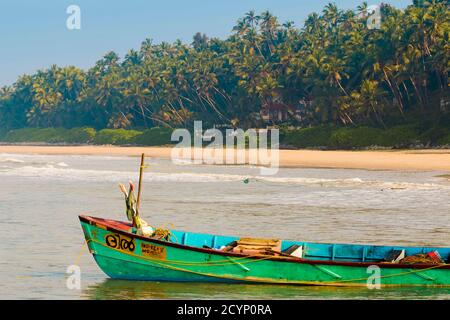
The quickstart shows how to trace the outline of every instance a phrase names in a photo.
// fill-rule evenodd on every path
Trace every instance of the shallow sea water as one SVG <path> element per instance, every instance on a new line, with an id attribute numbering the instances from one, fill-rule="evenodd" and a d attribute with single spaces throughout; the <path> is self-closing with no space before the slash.
<path id="1" fill-rule="evenodd" d="M 414 172 L 292 168 L 282 168 L 275 176 L 262 176 L 258 167 L 240 166 L 176 165 L 168 160 L 148 158 L 150 165 L 145 174 L 143 200 L 143 217 L 154 225 L 165 226 L 197 232 L 303 240 L 313 242 L 357 243 L 399 245 L 450 246 L 450 181 L 439 176 L 444 172 Z M 298 286 L 136 282 L 109 279 L 97 266 L 87 250 L 78 218 L 79 213 L 121 220 L 125 220 L 123 197 L 117 186 L 118 182 L 126 183 L 130 179 L 136 181 L 139 162 L 138 157 L 14 155 L 0 154 L 0 289 L 0 299 L 269 299 L 450 299 L 450 289 L 428 288 L 407 288 L 375 290 L 347 288 L 303 287 Z M 69 290 L 66 285 L 68 265 L 80 265 L 82 273 L 82 290 Z M 249 184 L 242 182 L 248 177 Z"/>

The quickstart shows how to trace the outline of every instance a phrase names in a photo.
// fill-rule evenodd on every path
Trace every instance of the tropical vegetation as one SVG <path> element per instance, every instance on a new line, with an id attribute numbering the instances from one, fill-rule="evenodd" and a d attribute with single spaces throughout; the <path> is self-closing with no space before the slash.
<path id="1" fill-rule="evenodd" d="M 108 52 L 87 71 L 73 66 L 59 67 L 55 65 L 31 75 L 22 75 L 15 83 L 0 89 L 0 135 L 14 130 L 26 128 L 60 128 L 66 130 L 91 127 L 96 134 L 105 137 L 112 134 L 112 129 L 138 130 L 130 134 L 136 137 L 153 127 L 178 128 L 191 128 L 194 120 L 202 120 L 204 128 L 213 126 L 246 128 L 281 127 L 285 135 L 291 130 L 294 138 L 300 132 L 325 132 L 339 129 L 342 137 L 335 137 L 336 146 L 352 132 L 376 135 L 375 130 L 386 131 L 393 127 L 413 127 L 418 140 L 429 136 L 429 141 L 438 142 L 450 135 L 449 59 L 450 55 L 449 32 L 449 2 L 444 0 L 415 1 L 403 10 L 384 3 L 381 7 L 381 28 L 368 28 L 367 20 L 372 18 L 365 2 L 353 10 L 342 10 L 330 2 L 321 13 L 311 13 L 300 29 L 291 22 L 282 23 L 269 12 L 256 13 L 252 10 L 238 21 L 227 39 L 210 38 L 202 33 L 196 33 L 191 44 L 180 42 L 155 44 L 151 39 L 146 39 L 138 50 L 131 49 L 122 60 L 115 52 Z M 291 141 L 293 145 L 309 145 Z"/>

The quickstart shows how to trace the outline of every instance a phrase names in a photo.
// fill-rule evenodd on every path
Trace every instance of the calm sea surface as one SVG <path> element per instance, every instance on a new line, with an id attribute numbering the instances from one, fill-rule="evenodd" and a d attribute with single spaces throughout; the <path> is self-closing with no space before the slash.
<path id="1" fill-rule="evenodd" d="M 147 159 L 150 164 L 145 176 L 143 215 L 150 224 L 192 231 L 247 236 L 260 236 L 322 242 L 394 244 L 440 246 L 450 246 L 450 182 L 440 176 L 443 172 L 408 172 L 319 169 L 281 169 L 276 176 L 261 176 L 258 168 L 242 166 L 173 165 L 169 160 Z M 131 282 L 108 279 L 97 266 L 86 248 L 77 215 L 84 213 L 101 217 L 126 220 L 123 197 L 117 186 L 118 182 L 136 181 L 139 159 L 134 157 L 78 156 L 53 156 L 0 154 L 0 299 L 200 299 L 204 298 L 263 299 L 343 299 L 347 298 L 394 299 L 450 299 L 450 289 L 394 289 L 372 290 L 366 289 L 246 285 Z M 69 290 L 66 285 L 66 268 L 74 264 L 80 265 L 82 273 L 82 290 Z M 248 177 L 249 183 L 242 182 Z"/>

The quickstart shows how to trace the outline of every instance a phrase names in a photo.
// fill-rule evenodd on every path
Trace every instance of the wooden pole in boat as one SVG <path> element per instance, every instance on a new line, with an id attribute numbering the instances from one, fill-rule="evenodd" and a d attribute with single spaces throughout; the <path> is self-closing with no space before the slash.
<path id="1" fill-rule="evenodd" d="M 142 192 L 142 185 L 143 175 L 145 164 L 145 155 L 143 152 L 141 156 L 141 161 L 139 179 L 138 192 L 136 208 L 136 213 L 138 217 L 140 213 L 141 196 Z"/>

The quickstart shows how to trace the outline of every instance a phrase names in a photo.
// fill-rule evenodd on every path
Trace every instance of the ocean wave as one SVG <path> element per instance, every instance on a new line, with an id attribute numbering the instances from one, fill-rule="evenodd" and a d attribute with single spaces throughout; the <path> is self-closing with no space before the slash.
<path id="1" fill-rule="evenodd" d="M 29 165 L 11 169 L 6 172 L 2 172 L 0 175 L 7 176 L 13 176 L 33 178 L 43 178 L 53 180 L 82 181 L 115 181 L 133 176 L 136 174 L 117 171 L 103 170 L 94 170 L 74 169 L 61 166 L 56 166 L 52 164 L 48 164 L 43 166 L 37 166 Z"/>
<path id="2" fill-rule="evenodd" d="M 62 167 L 69 167 L 69 165 L 67 163 L 63 162 L 60 162 L 56 163 L 57 166 Z"/>
<path id="3" fill-rule="evenodd" d="M 368 180 L 357 177 L 353 178 L 335 178 L 335 179 L 303 177 L 284 177 L 253 175 L 246 175 L 219 173 L 208 173 L 202 172 L 198 173 L 184 172 L 145 172 L 144 181 L 171 182 L 214 183 L 239 182 L 245 182 L 250 184 L 257 183 L 272 185 L 282 185 L 321 187 L 348 188 L 369 188 L 374 189 L 409 190 L 413 189 L 420 190 L 450 189 L 450 186 L 441 184 L 429 183 L 421 183 L 390 181 Z M 138 175 L 136 172 L 112 170 L 99 170 L 70 168 L 66 163 L 61 162 L 40 166 L 28 165 L 14 168 L 4 171 L 0 171 L 0 176 L 14 176 L 72 181 L 107 181 L 112 182 L 125 181 L 129 179 L 137 179 Z"/>
<path id="4" fill-rule="evenodd" d="M 355 178 L 331 179 L 319 178 L 304 178 L 300 177 L 292 178 L 286 178 L 263 176 L 261 177 L 256 177 L 255 180 L 263 182 L 285 184 L 290 184 L 311 185 L 329 187 L 367 187 L 381 189 L 396 189 L 400 190 L 405 189 L 419 189 L 424 190 L 445 188 L 450 190 L 450 186 L 440 185 L 442 184 L 426 183 L 398 182 L 371 180 L 365 180 L 357 177 Z"/>
<path id="5" fill-rule="evenodd" d="M 55 165 L 61 167 L 68 167 L 70 166 L 66 163 L 61 161 L 60 162 L 54 161 L 41 161 L 37 160 L 34 158 L 27 157 L 20 159 L 10 157 L 6 158 L 0 158 L 0 162 L 1 164 L 12 165 L 25 165 L 23 164 L 30 166 L 48 166 Z"/>
<path id="6" fill-rule="evenodd" d="M 25 161 L 23 160 L 12 158 L 0 158 L 0 163 L 25 163 Z"/>

